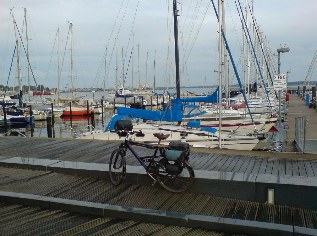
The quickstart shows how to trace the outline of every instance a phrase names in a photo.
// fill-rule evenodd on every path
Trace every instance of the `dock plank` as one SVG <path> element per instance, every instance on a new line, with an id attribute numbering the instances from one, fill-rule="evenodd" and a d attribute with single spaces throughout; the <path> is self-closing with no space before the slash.
<path id="1" fill-rule="evenodd" d="M 247 174 L 248 174 L 252 173 L 255 168 L 255 166 L 258 161 L 258 160 L 253 158 L 252 160 L 251 158 L 247 166 L 246 167 L 245 171 L 243 172 Z"/>
<path id="2" fill-rule="evenodd" d="M 261 164 L 259 168 L 259 169 L 258 173 L 261 174 L 265 174 L 266 172 L 266 171 L 268 164 L 268 160 L 266 159 L 262 159 Z"/>
<path id="3" fill-rule="evenodd" d="M 215 167 L 213 169 L 216 171 L 220 171 L 224 164 L 228 159 L 228 158 L 222 155 L 221 156 L 221 157 L 218 162 L 217 162 Z"/>
<path id="4" fill-rule="evenodd" d="M 286 175 L 291 176 L 292 176 L 293 172 L 292 170 L 293 166 L 292 168 L 292 164 L 291 160 L 286 160 Z"/>
<path id="5" fill-rule="evenodd" d="M 256 159 L 255 163 L 254 163 L 253 167 L 250 172 L 251 173 L 257 176 L 259 173 L 262 163 L 264 160 L 265 159 L 260 158 L 262 159 Z"/>
<path id="6" fill-rule="evenodd" d="M 226 171 L 231 172 L 233 172 L 234 169 L 238 169 L 236 167 L 239 162 L 239 166 L 241 165 L 243 161 L 241 160 L 239 156 L 235 156 L 231 158 L 234 160 L 230 161 L 232 162 L 227 166 Z"/>
<path id="7" fill-rule="evenodd" d="M 315 172 L 312 166 L 310 161 L 305 160 L 306 161 L 303 161 L 304 166 L 305 164 L 305 168 L 307 173 L 307 177 L 315 177 Z"/>
<path id="8" fill-rule="evenodd" d="M 239 166 L 237 165 L 236 167 L 238 168 L 234 170 L 236 172 L 245 173 L 247 172 L 247 168 L 249 164 L 252 159 L 250 158 L 245 158 L 242 156 L 240 156 L 240 159 L 244 162 Z"/>
<path id="9" fill-rule="evenodd" d="M 300 176 L 304 176 L 306 177 L 308 176 L 306 168 L 304 161 L 300 161 L 298 160 L 297 162 L 299 174 Z"/>
<path id="10" fill-rule="evenodd" d="M 205 165 L 201 167 L 201 170 L 207 170 L 211 164 L 215 161 L 215 158 L 218 157 L 214 154 L 210 155 L 212 154 L 209 154 L 204 157 L 208 160 L 205 162 Z"/>
<path id="11" fill-rule="evenodd" d="M 95 140 L 59 139 L 26 138 L 16 137 L 1 137 L 0 141 L 1 154 L 0 159 L 17 156 L 28 157 L 43 159 L 50 159 L 85 162 L 104 163 L 109 162 L 110 155 L 120 144 L 120 142 L 114 142 Z M 274 157 L 270 159 L 262 157 L 227 154 L 216 152 L 207 152 L 191 151 L 190 163 L 194 169 L 205 170 L 211 170 L 218 171 L 251 174 L 266 174 L 278 176 L 279 175 L 286 175 L 310 177 L 316 177 L 317 173 L 317 160 L 304 160 Z M 131 154 L 127 154 L 128 164 L 133 165 L 139 165 L 136 159 L 131 156 Z M 144 155 L 150 155 L 152 150 L 142 149 L 137 150 Z"/>
<path id="12" fill-rule="evenodd" d="M 297 161 L 298 160 L 291 160 L 292 166 L 292 176 L 297 176 L 295 177 L 300 176 L 299 167 Z"/>
<path id="13" fill-rule="evenodd" d="M 270 175 L 272 173 L 274 165 L 274 159 L 268 159 L 267 161 L 267 165 L 265 170 L 264 173 L 265 174 L 269 174 Z"/>
<path id="14" fill-rule="evenodd" d="M 220 160 L 222 159 L 223 155 L 221 154 L 217 154 L 215 155 L 214 156 L 214 160 L 211 164 L 206 170 L 215 170 L 215 168 Z"/>
<path id="15" fill-rule="evenodd" d="M 234 157 L 232 156 L 228 156 L 226 159 L 226 160 L 220 168 L 220 171 L 225 172 L 227 172 L 228 167 L 229 167 L 234 160 Z"/>
<path id="16" fill-rule="evenodd" d="M 286 159 L 280 159 L 279 162 L 279 175 L 281 176 L 285 176 L 286 174 Z"/>
<path id="17" fill-rule="evenodd" d="M 193 155 L 198 155 L 201 161 L 199 163 L 198 161 L 194 169 L 201 169 L 209 162 L 211 158 L 209 157 L 212 155 L 207 154 L 203 155 L 199 154 L 190 154 Z"/>

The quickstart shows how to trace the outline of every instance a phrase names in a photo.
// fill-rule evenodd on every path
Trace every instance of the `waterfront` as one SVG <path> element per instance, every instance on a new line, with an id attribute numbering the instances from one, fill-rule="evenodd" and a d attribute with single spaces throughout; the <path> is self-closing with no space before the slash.
<path id="1" fill-rule="evenodd" d="M 72 118 L 72 122 L 70 121 L 70 117 L 55 117 L 54 129 L 52 133 L 56 138 L 73 138 L 77 137 L 83 132 L 88 130 L 86 129 L 91 129 L 92 122 L 91 117 L 83 116 L 76 117 L 74 115 Z M 32 109 L 45 110 L 51 107 L 51 103 L 57 102 L 57 94 L 52 95 L 36 96 L 32 96 L 24 95 L 24 101 L 28 103 L 32 106 Z M 26 128 L 18 128 L 13 129 L 28 137 L 37 137 L 46 138 L 48 137 L 47 128 L 47 121 L 35 121 L 34 127 L 33 131 L 29 126 Z M 114 113 L 114 109 L 104 109 L 104 114 L 94 114 L 94 129 L 103 129 L 108 123 Z M 95 102 L 100 103 L 102 98 L 103 99 L 107 100 L 108 92 L 99 91 L 97 92 L 77 92 L 75 95 L 80 99 L 82 103 L 92 98 Z M 189 91 L 195 93 L 210 93 L 214 91 L 214 88 L 209 87 L 207 88 L 186 88 L 182 89 L 182 94 L 187 94 Z M 74 95 L 72 93 L 62 93 L 63 98 L 70 98 Z M 157 93 L 161 94 L 165 90 L 158 90 Z M 108 99 L 108 101 L 113 102 L 113 99 Z M 152 108 L 157 110 L 157 105 Z M 175 91 L 171 90 L 170 92 L 172 93 Z M 19 133 L 13 132 L 17 135 Z M 152 109 L 149 106 L 148 109 Z"/>

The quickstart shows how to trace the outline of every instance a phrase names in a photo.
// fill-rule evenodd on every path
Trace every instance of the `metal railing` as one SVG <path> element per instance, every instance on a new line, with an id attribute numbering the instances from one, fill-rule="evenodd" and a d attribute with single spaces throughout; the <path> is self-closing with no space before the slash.
<path id="1" fill-rule="evenodd" d="M 296 117 L 295 120 L 295 144 L 298 150 L 299 151 L 304 153 L 305 151 L 306 133 L 307 120 L 306 116 L 302 116 L 304 117 Z"/>

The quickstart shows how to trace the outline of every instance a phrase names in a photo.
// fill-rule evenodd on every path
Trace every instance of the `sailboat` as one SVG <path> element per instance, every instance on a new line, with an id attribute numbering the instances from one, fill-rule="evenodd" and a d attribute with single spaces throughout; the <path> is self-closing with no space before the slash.
<path id="1" fill-rule="evenodd" d="M 235 149 L 252 150 L 259 141 L 257 137 L 244 135 L 220 134 L 216 128 L 208 127 L 201 129 L 200 125 L 196 126 L 195 125 L 187 126 L 181 125 L 184 118 L 184 112 L 182 109 L 185 103 L 193 102 L 201 102 L 210 103 L 218 101 L 219 88 L 211 95 L 207 96 L 203 96 L 181 99 L 180 94 L 180 84 L 178 42 L 177 9 L 176 0 L 173 1 L 174 23 L 175 49 L 176 79 L 176 98 L 171 100 L 171 105 L 164 110 L 160 111 L 141 110 L 132 108 L 118 108 L 117 113 L 112 118 L 104 131 L 92 131 L 86 132 L 79 138 L 84 139 L 120 140 L 125 138 L 119 136 L 115 131 L 115 124 L 118 120 L 135 118 L 137 120 L 133 124 L 134 136 L 131 138 L 137 141 L 148 142 L 157 142 L 153 135 L 156 132 L 168 133 L 170 134 L 169 138 L 165 141 L 167 145 L 169 141 L 180 140 L 189 143 L 191 146 L 213 148 L 218 147 L 218 141 L 221 140 L 222 144 L 221 148 Z M 189 113 L 187 117 L 194 117 L 195 119 L 199 119 L 199 115 Z M 140 119 L 148 121 L 145 123 L 141 123 Z M 177 122 L 177 125 L 172 124 Z"/>
<path id="2" fill-rule="evenodd" d="M 92 112 L 93 111 L 85 107 L 76 106 L 72 106 L 71 104 L 79 100 L 75 97 L 74 92 L 73 79 L 74 81 L 73 68 L 73 24 L 72 22 L 69 22 L 69 29 L 71 46 L 70 49 L 70 56 L 71 70 L 71 74 L 72 94 L 72 98 L 64 99 L 63 100 L 64 102 L 69 101 L 71 106 L 67 106 L 64 110 L 63 108 L 63 112 L 61 116 L 71 116 L 69 115 L 76 116 L 89 116 Z M 59 96 L 59 101 L 61 101 L 62 100 Z"/>
<path id="3" fill-rule="evenodd" d="M 15 19 L 12 8 L 11 11 L 11 16 L 12 16 L 15 33 L 16 43 L 14 51 L 13 58 L 16 54 L 17 62 L 17 71 L 18 87 L 19 91 L 16 95 L 12 96 L 14 99 L 18 99 L 18 104 L 16 107 L 11 101 L 7 99 L 6 94 L 2 97 L 2 106 L 4 106 L 4 116 L 6 119 L 8 124 L 12 126 L 19 126 L 24 125 L 33 124 L 34 120 L 33 114 L 30 107 L 23 107 L 23 99 L 22 101 L 23 95 L 22 89 L 21 74 L 21 63 L 20 56 L 21 44 L 23 47 L 24 51 L 26 54 L 28 66 L 28 70 L 30 70 L 30 65 L 28 52 L 26 53 L 23 42 L 21 42 L 22 38 Z M 24 13 L 26 14 L 26 10 L 24 7 Z M 26 20 L 26 15 L 24 19 Z"/>

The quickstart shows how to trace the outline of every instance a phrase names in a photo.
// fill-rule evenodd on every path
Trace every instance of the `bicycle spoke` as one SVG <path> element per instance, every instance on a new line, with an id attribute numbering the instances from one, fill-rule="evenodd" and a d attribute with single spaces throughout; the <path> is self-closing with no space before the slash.
<path id="1" fill-rule="evenodd" d="M 119 148 L 112 152 L 109 165 L 109 169 L 110 179 L 113 185 L 118 185 L 122 182 L 125 177 L 126 170 L 125 153 L 122 149 Z"/>
<path id="2" fill-rule="evenodd" d="M 176 175 L 169 174 L 161 170 L 159 175 L 157 175 L 158 182 L 160 183 L 162 187 L 169 191 L 174 192 L 182 192 L 186 190 L 192 185 L 194 176 L 194 173 L 192 169 L 188 164 L 184 163 L 183 171 L 179 174 L 174 174 Z"/>

